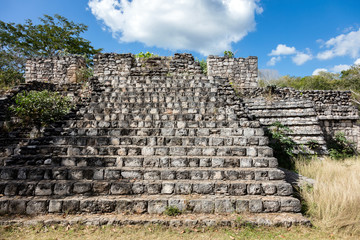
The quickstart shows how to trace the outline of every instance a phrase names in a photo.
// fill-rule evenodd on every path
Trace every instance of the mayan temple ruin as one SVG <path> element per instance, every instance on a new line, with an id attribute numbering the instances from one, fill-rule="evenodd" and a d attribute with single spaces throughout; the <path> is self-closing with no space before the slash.
<path id="1" fill-rule="evenodd" d="M 3 126 L 12 96 L 21 91 L 50 89 L 71 97 L 76 104 L 75 109 L 62 120 L 43 128 L 37 132 L 30 128 L 28 132 L 20 131 L 2 132 L 0 146 L 0 213 L 9 222 L 14 215 L 53 216 L 44 221 L 56 221 L 61 215 L 78 216 L 81 221 L 96 221 L 100 224 L 120 224 L 155 223 L 170 225 L 226 225 L 241 224 L 238 216 L 251 223 L 264 225 L 310 224 L 301 214 L 301 201 L 295 197 L 292 185 L 285 181 L 285 174 L 279 167 L 264 130 L 277 120 L 293 130 L 292 137 L 296 143 L 305 147 L 310 140 L 317 141 L 320 146 L 318 154 L 327 154 L 326 141 L 340 131 L 359 145 L 359 127 L 354 124 L 359 118 L 357 110 L 350 102 L 350 91 L 298 91 L 286 88 L 276 89 L 269 95 L 268 89 L 259 88 L 257 83 L 258 75 L 257 57 L 237 58 L 209 56 L 207 60 L 208 72 L 204 75 L 198 62 L 189 54 L 176 54 L 171 57 L 136 58 L 131 54 L 102 53 L 94 57 L 94 75 L 87 80 L 87 86 L 77 81 L 77 70 L 85 66 L 85 60 L 78 56 L 30 59 L 26 65 L 26 83 L 0 100 L 0 121 Z M 177 218 L 165 215 L 164 211 L 169 208 L 178 209 L 183 213 Z"/>

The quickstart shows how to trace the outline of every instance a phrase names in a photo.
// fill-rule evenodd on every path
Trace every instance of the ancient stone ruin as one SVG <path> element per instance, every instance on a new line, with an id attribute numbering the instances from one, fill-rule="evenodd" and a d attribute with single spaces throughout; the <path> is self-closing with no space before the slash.
<path id="1" fill-rule="evenodd" d="M 220 216 L 231 216 L 235 213 L 266 217 L 254 220 L 257 224 L 292 224 L 308 222 L 298 214 L 301 209 L 300 201 L 293 196 L 293 188 L 285 180 L 285 173 L 278 168 L 278 163 L 264 133 L 264 127 L 278 120 L 292 128 L 297 143 L 306 145 L 307 140 L 316 139 L 322 145 L 322 151 L 326 153 L 325 139 L 338 131 L 345 131 L 351 139 L 358 142 L 357 111 L 350 103 L 348 92 L 321 91 L 300 92 L 289 89 L 279 90 L 267 99 L 266 91 L 257 87 L 257 57 L 239 59 L 210 56 L 208 60 L 208 75 L 203 74 L 199 64 L 190 54 L 176 54 L 172 57 L 135 58 L 133 54 L 120 54 L 104 53 L 94 57 L 94 76 L 88 80 L 88 92 L 84 93 L 84 83 L 77 83 L 76 70 L 85 66 L 85 61 L 79 57 L 59 57 L 28 60 L 26 68 L 26 83 L 0 102 L 3 108 L 0 120 L 3 125 L 6 106 L 11 102 L 11 96 L 22 90 L 47 88 L 71 96 L 77 104 L 77 108 L 63 120 L 49 126 L 36 134 L 15 131 L 1 135 L 0 182 L 0 215 L 25 214 L 31 215 L 48 214 L 123 214 L 119 221 L 134 215 L 153 218 L 170 207 L 176 208 L 183 212 L 183 218 L 176 224 L 207 224 Z M 187 219 L 185 214 L 195 214 L 195 218 Z M 206 219 L 200 217 L 206 214 Z"/>

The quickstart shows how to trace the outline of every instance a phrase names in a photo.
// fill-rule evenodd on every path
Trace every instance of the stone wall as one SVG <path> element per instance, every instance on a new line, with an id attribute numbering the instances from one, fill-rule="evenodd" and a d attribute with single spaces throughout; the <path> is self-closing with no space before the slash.
<path id="1" fill-rule="evenodd" d="M 97 54 L 94 58 L 94 76 L 99 78 L 99 81 L 110 80 L 116 81 L 121 80 L 118 78 L 123 78 L 129 76 L 142 76 L 150 74 L 155 75 L 155 74 L 163 76 L 170 76 L 178 74 L 193 75 L 202 74 L 201 68 L 198 62 L 196 62 L 191 54 L 181 54 L 177 53 L 172 57 L 160 57 L 156 56 L 149 58 L 136 58 L 135 55 L 127 54 L 106 53 L 104 54 Z"/>
<path id="2" fill-rule="evenodd" d="M 56 56 L 49 58 L 36 58 L 30 59 L 26 62 L 26 66 L 25 77 L 26 82 L 37 81 L 44 82 L 48 82 L 60 84 L 77 83 L 78 79 L 77 73 L 80 68 L 86 67 L 86 63 L 84 57 L 78 56 L 73 55 L 71 56 Z"/>
<path id="3" fill-rule="evenodd" d="M 224 77 L 228 78 L 230 82 L 234 85 L 240 90 L 252 88 L 256 88 L 258 85 L 257 79 L 258 77 L 258 58 L 253 56 L 246 58 L 233 58 L 213 56 L 208 56 L 207 60 L 208 76 L 217 76 Z"/>

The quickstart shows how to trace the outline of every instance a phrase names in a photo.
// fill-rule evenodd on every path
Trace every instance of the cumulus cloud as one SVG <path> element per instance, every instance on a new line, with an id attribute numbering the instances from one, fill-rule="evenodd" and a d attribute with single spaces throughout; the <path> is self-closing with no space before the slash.
<path id="1" fill-rule="evenodd" d="M 277 49 L 273 49 L 270 54 L 267 55 L 271 56 L 288 55 L 295 54 L 296 52 L 296 51 L 295 47 L 289 47 L 284 44 L 278 44 L 276 48 Z"/>
<path id="2" fill-rule="evenodd" d="M 347 70 L 352 66 L 344 64 L 340 64 L 335 66 L 331 69 L 334 73 L 338 73 L 342 71 Z"/>
<path id="3" fill-rule="evenodd" d="M 297 65 L 301 65 L 310 60 L 313 58 L 312 54 L 311 54 L 309 49 L 306 49 L 308 53 L 306 53 L 299 51 L 294 47 L 289 47 L 284 44 L 278 44 L 276 48 L 271 51 L 268 55 L 269 56 L 275 56 L 277 57 L 272 57 L 267 63 L 268 66 L 273 66 L 282 59 L 281 56 L 288 55 L 293 55 L 292 57 L 292 61 Z"/>
<path id="4" fill-rule="evenodd" d="M 356 65 L 360 65 L 360 58 L 359 58 L 353 63 Z"/>
<path id="5" fill-rule="evenodd" d="M 315 69 L 312 74 L 314 76 L 315 75 L 319 75 L 320 72 L 328 72 L 328 70 L 324 68 L 317 68 L 319 69 Z"/>
<path id="6" fill-rule="evenodd" d="M 144 43 L 148 46 L 153 46 L 175 50 L 191 50 L 199 52 L 204 55 L 213 54 L 218 54 L 226 50 L 231 49 L 231 43 L 240 41 L 244 37 L 250 32 L 255 30 L 255 13 L 261 14 L 262 8 L 258 5 L 259 0 L 176 0 L 170 1 L 164 0 L 89 0 L 88 5 L 93 15 L 107 26 L 116 38 L 123 42 L 140 42 Z"/>
<path id="7" fill-rule="evenodd" d="M 353 58 L 355 58 L 359 57 L 360 53 L 360 28 L 356 31 L 352 31 L 346 34 L 342 34 L 336 37 L 332 38 L 324 43 L 323 47 L 325 47 L 329 49 L 324 51 L 318 53 L 317 58 L 321 60 L 325 60 L 340 56 L 349 56 Z"/>
<path id="8" fill-rule="evenodd" d="M 268 66 L 273 66 L 278 62 L 281 60 L 281 56 L 275 56 L 277 57 L 272 57 L 267 63 Z"/>
<path id="9" fill-rule="evenodd" d="M 297 52 L 295 56 L 292 57 L 292 61 L 297 65 L 301 65 L 310 60 L 313 58 L 311 54 L 309 54 L 301 52 Z"/>

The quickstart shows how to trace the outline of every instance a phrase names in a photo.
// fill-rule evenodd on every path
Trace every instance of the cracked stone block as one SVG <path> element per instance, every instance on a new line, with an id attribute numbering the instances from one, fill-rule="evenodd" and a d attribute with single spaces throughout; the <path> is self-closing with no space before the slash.
<path id="1" fill-rule="evenodd" d="M 0 215 L 4 215 L 8 213 L 9 213 L 8 206 L 9 208 L 9 201 L 7 200 L 0 200 Z"/>
<path id="2" fill-rule="evenodd" d="M 148 171 L 150 172 L 145 172 L 144 175 L 144 180 L 159 180 L 160 178 L 160 172 L 158 171 Z"/>
<path id="3" fill-rule="evenodd" d="M 202 158 L 201 160 L 200 158 L 199 165 L 201 167 L 210 167 L 212 162 L 211 159 L 207 158 Z"/>
<path id="4" fill-rule="evenodd" d="M 38 183 L 35 189 L 35 195 L 38 196 L 45 196 L 52 195 L 52 184 L 50 183 Z"/>
<path id="5" fill-rule="evenodd" d="M 73 188 L 73 192 L 78 194 L 82 194 L 87 193 L 91 191 L 91 183 L 85 183 L 77 182 L 79 183 L 74 183 Z"/>
<path id="6" fill-rule="evenodd" d="M 178 194 L 191 194 L 192 190 L 192 185 L 189 183 L 176 183 L 175 186 L 175 193 Z"/>
<path id="7" fill-rule="evenodd" d="M 224 199 L 226 200 L 215 200 L 215 213 L 231 213 L 235 212 L 235 210 L 234 205 L 232 200 Z"/>
<path id="8" fill-rule="evenodd" d="M 168 205 L 168 201 L 164 200 L 150 200 L 148 203 L 148 210 L 149 214 L 159 214 L 163 213 Z"/>
<path id="9" fill-rule="evenodd" d="M 8 210 L 10 214 L 25 214 L 26 212 L 26 203 L 28 203 L 24 200 L 18 200 L 14 199 L 14 200 L 9 201 Z"/>
<path id="10" fill-rule="evenodd" d="M 292 194 L 293 193 L 293 189 L 291 185 L 287 183 L 282 183 L 277 185 L 277 194 L 281 196 L 288 196 Z"/>
<path id="11" fill-rule="evenodd" d="M 48 202 L 45 200 L 32 200 L 27 203 L 26 212 L 26 214 L 32 215 L 41 214 L 47 213 L 48 207 Z"/>
<path id="12" fill-rule="evenodd" d="M 109 192 L 110 187 L 110 183 L 104 182 L 94 182 L 93 185 L 93 192 L 96 194 L 108 194 Z"/>
<path id="13" fill-rule="evenodd" d="M 181 211 L 183 211 L 187 209 L 187 205 L 185 200 L 179 199 L 170 199 L 168 202 L 169 207 L 171 206 L 176 207 Z"/>
<path id="14" fill-rule="evenodd" d="M 203 194 L 212 194 L 214 191 L 214 186 L 213 184 L 209 184 L 203 183 L 205 184 L 193 184 L 193 191 L 194 193 Z"/>
<path id="15" fill-rule="evenodd" d="M 62 210 L 62 201 L 60 200 L 50 200 L 49 203 L 49 207 L 48 209 L 49 213 L 60 213 Z"/>
<path id="16" fill-rule="evenodd" d="M 111 185 L 110 192 L 111 194 L 116 195 L 126 195 L 131 193 L 131 191 L 132 185 L 129 183 L 112 183 Z"/>
<path id="17" fill-rule="evenodd" d="M 286 199 L 282 198 L 280 203 L 281 207 L 280 208 L 281 212 L 300 212 L 301 210 L 301 205 L 299 200 L 295 198 L 290 198 Z"/>
<path id="18" fill-rule="evenodd" d="M 143 177 L 141 172 L 139 171 L 122 171 L 121 174 L 122 178 L 127 179 L 142 179 L 142 177 Z"/>
<path id="19" fill-rule="evenodd" d="M 261 194 L 261 185 L 259 184 L 248 184 L 247 189 L 248 194 L 254 195 L 258 195 Z"/>
<path id="20" fill-rule="evenodd" d="M 263 203 L 264 212 L 278 212 L 280 209 L 280 203 L 277 201 L 275 201 L 265 200 Z"/>
<path id="21" fill-rule="evenodd" d="M 125 159 L 124 160 L 124 166 L 127 167 L 142 167 L 143 165 L 143 161 L 145 161 L 141 158 L 127 158 Z M 143 155 L 145 155 L 144 152 Z M 150 155 L 149 153 L 148 155 Z M 153 155 L 152 153 L 151 155 Z"/>
<path id="22" fill-rule="evenodd" d="M 116 180 L 121 179 L 121 174 L 120 170 L 116 170 L 106 169 L 104 172 L 104 179 L 109 180 Z"/>
<path id="23" fill-rule="evenodd" d="M 259 213 L 263 211 L 263 204 L 261 199 L 251 199 L 249 202 L 249 211 L 252 213 Z"/>
<path id="24" fill-rule="evenodd" d="M 174 183 L 163 183 L 162 186 L 161 193 L 166 194 L 170 194 L 174 193 L 175 185 Z"/>
<path id="25" fill-rule="evenodd" d="M 134 183 L 132 186 L 132 190 L 133 194 L 143 194 L 144 192 L 144 185 L 141 183 Z"/>
<path id="26" fill-rule="evenodd" d="M 7 196 L 12 196 L 16 195 L 18 186 L 16 183 L 9 183 L 7 184 L 6 185 L 4 191 L 4 195 Z"/>
<path id="27" fill-rule="evenodd" d="M 248 168 L 252 167 L 252 159 L 250 158 L 244 158 L 240 159 L 240 167 L 243 168 Z"/>
<path id="28" fill-rule="evenodd" d="M 161 191 L 161 183 L 155 183 L 151 184 L 147 184 L 146 188 L 146 192 L 149 194 L 159 194 Z"/>
<path id="29" fill-rule="evenodd" d="M 79 207 L 80 203 L 79 200 L 64 200 L 62 204 L 62 212 L 65 213 L 74 213 L 79 211 Z"/>
<path id="30" fill-rule="evenodd" d="M 265 194 L 268 195 L 273 195 L 275 194 L 277 189 L 276 190 L 276 186 L 272 183 L 262 183 L 262 188 Z"/>
<path id="31" fill-rule="evenodd" d="M 237 200 L 235 204 L 236 206 L 236 212 L 238 213 L 242 213 L 249 212 L 249 201 L 247 200 Z"/>
<path id="32" fill-rule="evenodd" d="M 247 193 L 247 187 L 245 183 L 233 183 L 232 185 L 231 183 L 229 190 L 229 194 L 236 196 L 246 195 Z"/>
<path id="33" fill-rule="evenodd" d="M 54 188 L 54 194 L 57 195 L 70 195 L 71 193 L 72 184 L 70 183 L 55 183 Z"/>
<path id="34" fill-rule="evenodd" d="M 214 201 L 210 200 L 190 200 L 189 202 L 188 209 L 194 213 L 213 213 L 215 209 L 215 205 Z"/>

